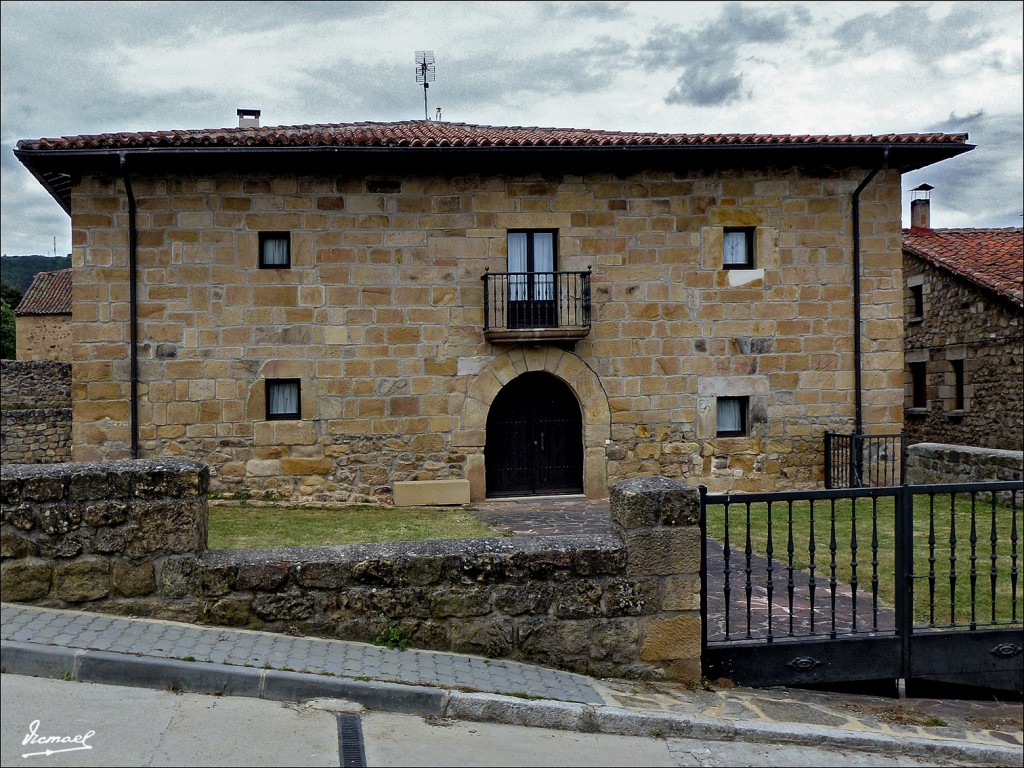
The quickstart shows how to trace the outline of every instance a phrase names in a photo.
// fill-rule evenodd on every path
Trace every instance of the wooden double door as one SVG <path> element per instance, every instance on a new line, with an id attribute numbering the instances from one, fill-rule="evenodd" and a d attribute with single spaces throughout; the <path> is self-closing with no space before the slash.
<path id="1" fill-rule="evenodd" d="M 583 446 L 581 409 L 575 395 L 566 384 L 551 374 L 540 372 L 529 372 L 519 376 L 504 387 L 493 402 L 488 416 L 485 453 L 487 497 L 580 493 L 583 489 Z"/>

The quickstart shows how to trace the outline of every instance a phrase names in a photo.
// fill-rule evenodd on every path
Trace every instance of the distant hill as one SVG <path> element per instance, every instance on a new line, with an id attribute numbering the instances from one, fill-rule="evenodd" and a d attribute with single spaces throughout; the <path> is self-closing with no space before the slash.
<path id="1" fill-rule="evenodd" d="M 40 272 L 57 270 L 71 267 L 71 256 L 57 257 L 38 255 L 11 256 L 3 255 L 0 259 L 0 280 L 17 288 L 23 293 L 28 289 L 34 276 Z"/>

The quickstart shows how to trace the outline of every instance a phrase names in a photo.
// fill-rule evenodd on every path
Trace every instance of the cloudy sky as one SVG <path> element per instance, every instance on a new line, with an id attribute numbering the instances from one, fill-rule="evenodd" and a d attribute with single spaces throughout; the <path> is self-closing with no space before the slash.
<path id="1" fill-rule="evenodd" d="M 19 139 L 108 132 L 237 126 L 236 107 L 260 108 L 263 125 L 423 119 L 423 90 L 415 81 L 414 52 L 433 50 L 437 77 L 429 91 L 429 114 L 452 122 L 690 133 L 813 133 L 968 132 L 976 150 L 904 177 L 904 209 L 909 210 L 909 189 L 925 181 L 932 185 L 932 223 L 940 227 L 1022 226 L 1022 2 L 995 2 L 2 2 L 0 96 L 2 119 L 2 253 L 69 253 L 70 220 L 11 153 Z"/>

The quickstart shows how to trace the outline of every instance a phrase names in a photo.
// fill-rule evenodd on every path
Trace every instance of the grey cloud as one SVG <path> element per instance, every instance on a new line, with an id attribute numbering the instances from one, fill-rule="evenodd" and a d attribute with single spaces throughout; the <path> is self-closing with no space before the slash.
<path id="1" fill-rule="evenodd" d="M 681 69 L 676 83 L 665 99 L 666 103 L 711 106 L 730 103 L 750 97 L 743 89 L 744 77 L 741 50 L 747 44 L 780 44 L 792 40 L 800 28 L 811 22 L 809 12 L 802 7 L 785 5 L 774 6 L 768 10 L 737 3 L 725 5 L 718 17 L 706 22 L 693 32 L 678 25 L 664 25 L 656 29 L 638 51 L 637 60 L 647 71 Z"/>
<path id="2" fill-rule="evenodd" d="M 961 214 L 973 212 L 974 219 L 967 227 L 1022 227 L 1022 159 L 1024 155 L 1024 136 L 1020 130 L 1024 116 L 1020 113 L 992 115 L 979 111 L 961 116 L 952 113 L 946 120 L 924 128 L 928 132 L 968 132 L 970 143 L 977 147 L 971 152 L 905 175 L 903 181 L 904 189 L 910 189 L 925 181 L 935 187 L 932 197 L 932 224 L 936 227 L 951 226 L 943 222 L 942 213 L 945 209 Z"/>
<path id="3" fill-rule="evenodd" d="M 840 24 L 832 34 L 833 40 L 851 55 L 862 56 L 865 51 L 883 48 L 897 48 L 907 50 L 923 63 L 935 60 L 946 53 L 972 50 L 987 39 L 990 8 L 984 3 L 956 3 L 945 17 L 934 20 L 929 13 L 929 4 L 904 3 L 885 13 L 865 13 Z"/>
<path id="4" fill-rule="evenodd" d="M 559 2 L 542 4 L 546 15 L 550 18 L 562 20 L 573 20 L 577 19 L 590 20 L 610 21 L 622 19 L 628 16 L 628 3 L 622 2 L 602 2 Z"/>

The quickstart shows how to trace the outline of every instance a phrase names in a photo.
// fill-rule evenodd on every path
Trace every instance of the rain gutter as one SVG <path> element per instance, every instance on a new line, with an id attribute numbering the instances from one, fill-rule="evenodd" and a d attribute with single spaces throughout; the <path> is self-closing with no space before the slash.
<path id="1" fill-rule="evenodd" d="M 854 434 L 859 435 L 863 433 L 862 353 L 861 348 L 861 324 L 862 320 L 861 301 L 861 254 L 860 231 L 860 194 L 878 173 L 888 165 L 889 153 L 889 146 L 885 145 L 882 162 L 865 177 L 852 194 L 852 213 L 853 257 L 852 270 L 854 327 L 853 332 L 854 343 L 855 407 L 855 421 Z"/>

